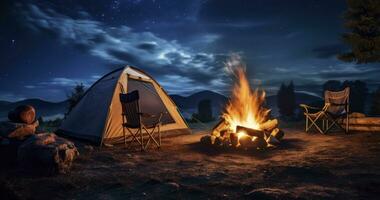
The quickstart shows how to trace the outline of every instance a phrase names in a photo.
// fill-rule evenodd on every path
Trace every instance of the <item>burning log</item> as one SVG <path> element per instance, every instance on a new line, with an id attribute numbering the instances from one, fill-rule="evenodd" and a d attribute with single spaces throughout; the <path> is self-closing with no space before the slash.
<path id="1" fill-rule="evenodd" d="M 260 129 L 263 130 L 270 132 L 278 126 L 278 120 L 276 119 L 272 119 L 274 120 L 269 120 L 260 125 Z"/>
<path id="2" fill-rule="evenodd" d="M 228 125 L 224 119 L 222 119 L 218 122 L 219 123 L 215 125 L 213 129 L 212 135 L 217 137 L 221 136 L 220 134 L 224 131 L 228 131 L 226 130 L 228 126 Z"/>
<path id="3" fill-rule="evenodd" d="M 273 129 L 273 130 L 270 135 L 271 136 L 275 137 L 278 141 L 282 140 L 282 139 L 284 136 L 284 132 L 281 130 L 277 128 Z"/>
<path id="4" fill-rule="evenodd" d="M 250 136 L 253 136 L 259 138 L 264 138 L 265 136 L 265 135 L 264 131 L 253 129 L 242 126 L 237 126 L 236 128 L 236 132 L 239 133 L 239 132 L 243 132 Z"/>

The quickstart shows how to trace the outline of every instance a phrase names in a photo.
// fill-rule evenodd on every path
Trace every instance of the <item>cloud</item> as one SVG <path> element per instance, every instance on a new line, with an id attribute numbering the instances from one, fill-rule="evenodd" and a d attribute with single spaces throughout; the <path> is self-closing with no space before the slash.
<path id="1" fill-rule="evenodd" d="M 226 55 L 201 52 L 196 52 L 190 48 L 183 46 L 174 40 L 170 41 L 157 36 L 151 32 L 137 32 L 127 26 L 123 26 L 112 27 L 108 25 L 90 18 L 81 10 L 81 16 L 86 16 L 86 19 L 75 19 L 57 12 L 52 9 L 44 9 L 34 4 L 18 5 L 24 16 L 28 27 L 37 32 L 48 32 L 54 35 L 64 44 L 68 44 L 75 45 L 81 49 L 93 55 L 116 65 L 123 65 L 128 64 L 137 66 L 142 68 L 155 76 L 159 81 L 163 81 L 168 75 L 172 77 L 176 75 L 186 79 L 189 87 L 194 87 L 195 84 L 200 85 L 206 89 L 215 86 L 219 86 L 216 81 L 224 76 L 223 71 L 223 64 L 221 59 L 225 59 Z M 68 79 L 63 77 L 59 77 L 47 83 L 53 85 L 63 85 L 70 86 L 74 85 L 76 80 Z M 201 39 L 209 43 L 219 40 L 220 36 L 215 34 L 205 34 Z M 164 82 L 167 87 L 174 82 Z"/>
<path id="2" fill-rule="evenodd" d="M 19 94 L 9 93 L 2 93 L 1 92 L 0 97 L 1 100 L 13 102 L 18 101 L 25 99 L 25 97 Z"/>
<path id="3" fill-rule="evenodd" d="M 335 57 L 339 54 L 345 51 L 347 48 L 345 45 L 341 44 L 330 44 L 328 45 L 320 46 L 315 48 L 312 50 L 316 57 L 318 58 L 325 59 Z"/>

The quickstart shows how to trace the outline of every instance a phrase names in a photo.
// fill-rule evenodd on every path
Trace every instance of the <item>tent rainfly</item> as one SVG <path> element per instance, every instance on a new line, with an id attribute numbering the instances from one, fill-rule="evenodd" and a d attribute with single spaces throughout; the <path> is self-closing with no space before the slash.
<path id="1" fill-rule="evenodd" d="M 94 83 L 86 92 L 82 98 L 66 118 L 57 132 L 59 134 L 76 138 L 89 140 L 101 144 L 111 144 L 123 142 L 122 119 L 122 110 L 119 98 L 119 94 L 138 90 L 140 97 L 140 108 L 143 113 L 150 113 L 154 114 L 162 112 L 166 114 L 161 118 L 162 124 L 161 129 L 163 138 L 168 135 L 189 133 L 189 129 L 186 123 L 175 104 L 163 89 L 152 77 L 135 67 L 127 66 L 128 67 L 118 69 L 107 74 Z"/>

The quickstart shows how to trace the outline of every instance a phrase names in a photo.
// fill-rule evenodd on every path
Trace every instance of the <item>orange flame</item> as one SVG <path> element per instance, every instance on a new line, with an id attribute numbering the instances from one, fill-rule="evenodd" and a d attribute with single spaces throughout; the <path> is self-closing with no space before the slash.
<path id="1" fill-rule="evenodd" d="M 234 132 L 236 132 L 236 128 L 238 125 L 253 129 L 260 130 L 260 124 L 266 121 L 268 115 L 270 110 L 263 107 L 265 99 L 265 92 L 257 90 L 252 90 L 246 75 L 245 65 L 240 61 L 240 57 L 234 55 L 226 64 L 228 70 L 234 74 L 237 79 L 232 91 L 232 95 L 230 100 L 227 104 L 224 112 L 222 116 L 229 125 L 229 129 Z"/>

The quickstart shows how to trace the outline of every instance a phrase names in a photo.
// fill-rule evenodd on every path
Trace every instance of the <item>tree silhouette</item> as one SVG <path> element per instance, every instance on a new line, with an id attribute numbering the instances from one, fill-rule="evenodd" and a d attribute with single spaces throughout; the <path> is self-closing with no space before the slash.
<path id="1" fill-rule="evenodd" d="M 192 116 L 193 120 L 191 121 L 196 121 L 198 120 L 202 122 L 209 122 L 214 120 L 212 111 L 211 100 L 207 99 L 202 99 L 204 100 L 199 101 L 198 106 L 198 113 L 194 113 Z"/>
<path id="2" fill-rule="evenodd" d="M 294 90 L 294 85 L 292 81 L 288 84 L 290 85 L 284 85 L 286 84 L 282 83 L 279 90 L 277 94 L 277 105 L 279 109 L 279 112 L 282 117 L 293 117 L 295 112 L 296 106 L 296 98 Z"/>
<path id="3" fill-rule="evenodd" d="M 66 115 L 68 115 L 77 104 L 83 96 L 85 92 L 85 86 L 81 83 L 76 85 L 71 93 L 67 96 L 68 104 L 68 108 Z"/>
<path id="4" fill-rule="evenodd" d="M 376 91 L 373 94 L 372 99 L 371 112 L 369 112 L 373 115 L 380 115 L 380 87 L 378 87 Z"/>
<path id="5" fill-rule="evenodd" d="M 351 51 L 338 56 L 338 58 L 344 61 L 350 62 L 365 63 L 380 62 L 380 4 L 380 0 L 347 0 L 348 8 L 344 16 L 345 20 L 345 27 L 351 31 L 343 35 L 343 39 L 346 43 L 350 45 Z"/>
<path id="6" fill-rule="evenodd" d="M 344 81 L 342 85 L 343 87 L 341 88 L 350 87 L 350 112 L 360 112 L 364 113 L 365 109 L 365 105 L 368 93 L 368 90 L 367 85 L 365 82 L 358 80 L 354 81 Z"/>

